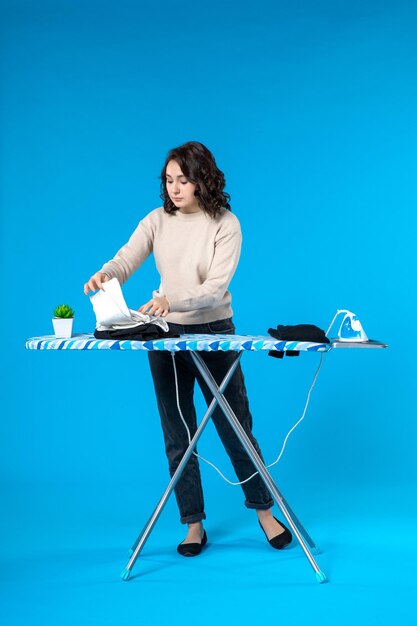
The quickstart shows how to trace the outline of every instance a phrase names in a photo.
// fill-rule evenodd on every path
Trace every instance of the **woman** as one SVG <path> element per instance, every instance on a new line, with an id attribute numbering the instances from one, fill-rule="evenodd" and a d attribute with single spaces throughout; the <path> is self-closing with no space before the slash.
<path id="1" fill-rule="evenodd" d="M 144 314 L 165 317 L 171 331 L 178 334 L 193 333 L 236 333 L 232 319 L 231 296 L 228 287 L 238 264 L 242 239 L 239 221 L 231 211 L 228 193 L 224 193 L 225 179 L 210 151 L 199 142 L 189 142 L 169 151 L 161 175 L 161 195 L 163 206 L 152 211 L 141 220 L 127 243 L 84 286 L 85 293 L 101 288 L 102 283 L 116 276 L 122 285 L 153 251 L 161 280 L 159 289 L 153 291 L 152 298 L 137 310 Z M 172 355 L 167 351 L 149 351 L 148 356 L 161 420 L 170 475 L 174 473 L 189 443 L 188 434 L 178 411 Z M 197 556 L 208 540 L 201 520 L 206 519 L 198 459 L 192 454 L 175 488 L 181 523 L 189 525 L 187 535 L 176 549 L 183 556 Z M 273 499 L 258 473 L 252 479 L 242 484 L 246 507 L 255 509 L 261 526 L 271 546 L 280 550 L 293 540 L 290 531 L 272 515 Z M 209 406 L 212 395 L 188 351 L 175 352 L 180 407 L 192 438 L 197 428 L 193 394 L 196 379 Z M 233 465 L 239 480 L 243 481 L 256 471 L 253 464 L 218 405 L 215 406 L 212 419 Z M 252 420 L 240 362 L 226 388 L 224 395 L 262 458 L 258 444 L 252 433 Z M 202 351 L 201 354 L 217 383 L 221 383 L 234 358 L 233 352 Z"/>

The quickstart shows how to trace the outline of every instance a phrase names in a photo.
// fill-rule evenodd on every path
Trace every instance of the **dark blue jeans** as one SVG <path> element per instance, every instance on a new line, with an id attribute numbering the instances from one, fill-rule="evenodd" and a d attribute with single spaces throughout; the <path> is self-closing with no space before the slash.
<path id="1" fill-rule="evenodd" d="M 170 475 L 173 476 L 188 446 L 188 436 L 177 407 L 175 380 L 172 357 L 170 351 L 149 351 L 148 355 L 164 437 Z M 191 437 L 195 434 L 197 427 L 196 413 L 193 401 L 194 385 L 197 380 L 207 404 L 211 403 L 213 396 L 193 361 L 190 353 L 186 351 L 177 351 L 175 355 L 178 383 L 179 401 L 182 414 L 189 428 Z M 198 460 L 195 455 L 191 455 L 175 488 L 175 493 L 182 524 L 196 522 L 206 519 L 202 486 Z M 239 480 L 244 480 L 254 473 L 256 469 L 219 406 L 217 404 L 212 414 L 213 422 L 232 463 Z M 252 418 L 247 397 L 242 369 L 239 362 L 223 394 L 262 459 L 259 446 L 252 433 Z M 245 495 L 245 506 L 254 509 L 267 509 L 273 506 L 273 500 L 269 491 L 258 474 L 241 486 Z M 199 351 L 218 385 L 220 385 L 236 356 L 236 351 Z M 191 333 L 208 334 L 224 333 L 235 334 L 235 328 L 231 317 L 208 323 L 185 325 L 168 323 L 171 330 L 179 334 Z"/>

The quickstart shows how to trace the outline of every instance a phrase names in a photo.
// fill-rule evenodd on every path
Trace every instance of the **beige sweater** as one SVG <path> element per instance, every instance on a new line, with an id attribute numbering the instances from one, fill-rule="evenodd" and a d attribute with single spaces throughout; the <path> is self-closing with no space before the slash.
<path id="1" fill-rule="evenodd" d="M 153 251 L 157 269 L 161 278 L 159 289 L 152 291 L 152 297 L 166 296 L 170 306 L 170 311 L 164 320 L 184 324 L 197 324 L 230 317 L 234 314 L 231 305 L 231 294 L 228 289 L 239 260 L 242 240 L 240 225 L 238 218 L 226 208 L 216 218 L 212 218 L 202 211 L 186 214 L 177 211 L 173 214 L 167 214 L 162 206 L 150 212 L 141 220 L 128 241 L 116 254 L 113 259 L 104 264 L 100 271 L 105 273 L 111 278 L 116 276 L 122 285 L 143 263 Z"/>

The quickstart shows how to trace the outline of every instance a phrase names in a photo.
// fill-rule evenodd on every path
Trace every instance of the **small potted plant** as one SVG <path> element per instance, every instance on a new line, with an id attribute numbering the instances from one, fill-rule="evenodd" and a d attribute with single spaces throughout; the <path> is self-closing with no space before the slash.
<path id="1" fill-rule="evenodd" d="M 68 338 L 72 336 L 72 329 L 74 317 L 74 311 L 68 304 L 62 304 L 57 306 L 53 312 L 53 318 L 52 320 L 56 337 L 64 338 Z"/>

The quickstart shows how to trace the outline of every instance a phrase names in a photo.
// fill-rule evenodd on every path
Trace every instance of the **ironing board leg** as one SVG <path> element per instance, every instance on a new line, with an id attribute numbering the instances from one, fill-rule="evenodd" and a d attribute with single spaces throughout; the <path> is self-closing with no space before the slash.
<path id="1" fill-rule="evenodd" d="M 307 558 L 315 572 L 317 580 L 321 583 L 326 581 L 326 575 L 321 571 L 309 549 L 302 535 L 299 531 L 287 508 L 281 495 L 273 480 L 249 438 L 231 408 L 226 399 L 222 394 L 208 367 L 201 357 L 197 352 L 191 352 L 192 357 L 209 388 L 218 402 L 224 413 L 262 478 L 269 489 L 300 544 Z"/>
<path id="2" fill-rule="evenodd" d="M 290 506 L 282 494 L 282 492 L 276 488 L 281 497 L 282 502 L 287 509 L 291 517 L 301 533 L 315 554 L 320 554 L 320 550 L 317 545 L 313 540 L 299 520 Z"/>
<path id="3" fill-rule="evenodd" d="M 200 424 L 167 487 L 163 495 L 153 513 L 137 538 L 131 550 L 131 556 L 127 565 L 120 575 L 123 580 L 128 580 L 132 569 L 156 522 L 185 467 L 217 403 L 217 399 L 214 397 L 207 410 Z M 242 355 L 240 351 L 232 364 L 222 382 L 219 388 L 220 394 L 224 391 L 237 366 Z"/>

